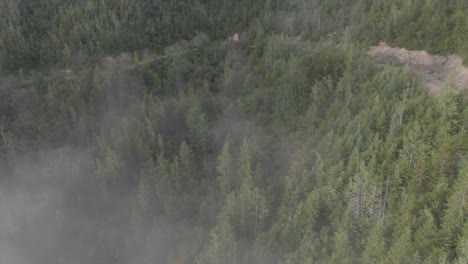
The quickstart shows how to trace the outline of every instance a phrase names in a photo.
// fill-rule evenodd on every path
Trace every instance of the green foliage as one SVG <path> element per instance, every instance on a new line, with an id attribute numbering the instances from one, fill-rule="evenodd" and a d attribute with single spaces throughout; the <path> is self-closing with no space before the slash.
<path id="1" fill-rule="evenodd" d="M 382 223 L 380 222 L 373 227 L 368 236 L 365 245 L 365 249 L 363 253 L 363 263 L 385 263 L 385 259 L 386 245 L 385 236 Z"/>
<path id="2" fill-rule="evenodd" d="M 226 141 L 223 146 L 222 150 L 218 158 L 217 171 L 219 175 L 217 177 L 219 183 L 221 193 L 229 193 L 233 190 L 236 185 L 235 180 L 235 169 L 233 160 L 230 148 L 230 142 Z"/>
<path id="3" fill-rule="evenodd" d="M 241 30 L 260 9 L 265 1 L 228 1 L 222 5 L 213 0 L 193 1 L 182 0 L 172 1 L 153 1 L 101 0 L 57 1 L 53 0 L 41 1 L 29 1 L 11 0 L 3 1 L 0 5 L 2 20 L 0 24 L 0 41 L 2 65 L 6 70 L 15 71 L 26 69 L 34 70 L 40 67 L 48 67 L 58 65 L 80 64 L 86 62 L 96 63 L 96 56 L 115 54 L 149 48 L 160 51 L 181 38 L 190 38 L 200 31 L 204 31 L 217 39 L 233 32 Z"/>
<path id="4" fill-rule="evenodd" d="M 238 252 L 236 252 L 238 246 L 235 240 L 231 225 L 230 224 L 229 217 L 225 214 L 221 214 L 218 221 L 218 225 L 211 232 L 211 241 L 209 246 L 201 255 L 197 261 L 197 263 L 202 264 L 209 264 L 222 263 L 238 263 L 236 262 Z"/>
<path id="5" fill-rule="evenodd" d="M 25 155 L 36 150 L 64 147 L 86 151 L 89 164 L 77 159 L 71 173 L 80 179 L 76 192 L 91 197 L 82 202 L 74 192 L 64 204 L 78 207 L 79 213 L 97 223 L 118 222 L 114 230 L 104 229 L 95 235 L 100 243 L 114 249 L 95 248 L 104 263 L 121 263 L 117 251 L 128 252 L 144 244 L 140 252 L 164 243 L 164 253 L 136 254 L 141 262 L 196 263 L 463 263 L 467 262 L 468 173 L 467 158 L 468 104 L 466 92 L 453 93 L 446 89 L 437 97 L 431 97 L 408 68 L 389 66 L 380 69 L 366 54 L 367 46 L 384 40 L 401 47 L 467 56 L 468 15 L 464 1 L 389 1 L 385 0 L 327 1 L 184 1 L 129 1 L 125 0 L 33 1 L 8 0 L 0 3 L 0 62 L 2 69 L 10 75 L 0 79 L 0 172 L 15 175 L 11 167 Z M 161 53 L 164 48 L 182 38 L 188 39 L 200 31 L 206 32 L 210 38 L 197 44 L 180 42 L 176 52 Z M 134 53 L 126 63 L 113 62 L 108 65 L 99 61 L 109 55 L 124 52 Z M 242 37 L 238 42 L 222 40 L 239 31 Z M 71 69 L 46 72 L 55 67 Z M 193 233 L 197 241 L 188 238 Z"/>

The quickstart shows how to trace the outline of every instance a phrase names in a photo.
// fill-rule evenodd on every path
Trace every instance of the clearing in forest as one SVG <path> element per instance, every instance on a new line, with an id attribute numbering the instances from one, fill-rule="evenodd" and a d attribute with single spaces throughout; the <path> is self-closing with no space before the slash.
<path id="1" fill-rule="evenodd" d="M 468 68 L 463 65 L 461 57 L 457 55 L 450 55 L 446 56 L 432 55 L 425 51 L 413 51 L 402 48 L 396 48 L 388 46 L 385 42 L 381 42 L 378 46 L 374 46 L 369 49 L 368 54 L 376 59 L 380 63 L 387 64 L 391 62 L 397 62 L 408 66 L 412 71 L 421 75 L 421 79 L 422 85 L 428 88 L 431 95 L 436 96 L 441 92 L 445 83 L 449 82 L 451 87 L 456 91 L 460 91 L 468 88 Z"/>

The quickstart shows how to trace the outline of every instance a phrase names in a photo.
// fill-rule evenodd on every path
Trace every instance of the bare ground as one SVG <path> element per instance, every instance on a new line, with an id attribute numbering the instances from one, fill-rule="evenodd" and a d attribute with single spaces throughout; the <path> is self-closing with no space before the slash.
<path id="1" fill-rule="evenodd" d="M 457 55 L 450 55 L 446 56 L 432 55 L 425 51 L 413 51 L 402 48 L 396 48 L 388 46 L 386 43 L 382 42 L 377 46 L 372 47 L 368 50 L 368 54 L 376 59 L 380 63 L 387 64 L 393 62 L 397 62 L 403 65 L 407 65 L 413 72 L 420 74 L 421 78 L 421 84 L 429 89 L 429 93 L 434 96 L 439 95 L 445 84 L 448 84 L 451 89 L 458 92 L 468 88 L 468 68 L 463 65 L 461 57 Z"/>

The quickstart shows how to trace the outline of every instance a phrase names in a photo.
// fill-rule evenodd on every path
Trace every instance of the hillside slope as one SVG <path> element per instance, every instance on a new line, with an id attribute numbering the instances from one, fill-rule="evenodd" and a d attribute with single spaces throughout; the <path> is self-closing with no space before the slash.
<path id="1" fill-rule="evenodd" d="M 371 47 L 368 52 L 370 56 L 375 57 L 380 63 L 388 64 L 395 61 L 401 64 L 409 67 L 412 71 L 421 75 L 421 81 L 422 85 L 428 87 L 431 95 L 439 95 L 443 89 L 444 85 L 448 85 L 456 91 L 460 91 L 468 89 L 468 68 L 464 66 L 460 57 L 456 55 L 444 56 L 431 55 L 424 51 L 409 51 L 405 49 L 393 48 L 382 42 L 377 46 Z"/>
<path id="2" fill-rule="evenodd" d="M 464 32 L 468 32 L 465 1 L 388 0 L 324 1 L 109 1 L 32 1 L 4 0 L 0 14 L 8 13 L 0 23 L 0 191 L 0 263 L 18 264 L 39 263 L 386 263 L 466 263 L 468 259 L 468 99 L 461 58 L 466 56 Z M 380 68 L 375 60 L 400 60 Z M 428 84 L 438 91 L 436 97 L 424 86 Z M 371 48 L 367 48 L 382 40 L 390 44 Z"/>

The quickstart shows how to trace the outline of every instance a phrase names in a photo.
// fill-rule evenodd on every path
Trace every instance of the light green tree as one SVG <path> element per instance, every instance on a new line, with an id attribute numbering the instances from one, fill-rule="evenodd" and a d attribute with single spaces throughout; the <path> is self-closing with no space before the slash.
<path id="1" fill-rule="evenodd" d="M 232 157 L 230 145 L 230 141 L 226 140 L 224 144 L 221 152 L 218 158 L 218 164 L 216 168 L 218 173 L 217 179 L 222 193 L 226 194 L 231 192 L 235 186 L 235 180 L 234 176 L 235 174 L 235 170 Z"/>

